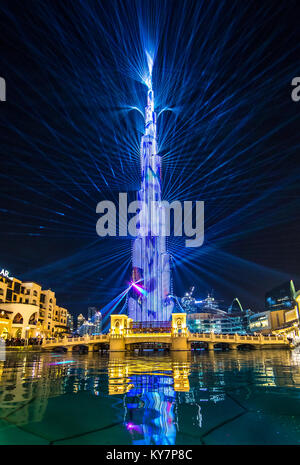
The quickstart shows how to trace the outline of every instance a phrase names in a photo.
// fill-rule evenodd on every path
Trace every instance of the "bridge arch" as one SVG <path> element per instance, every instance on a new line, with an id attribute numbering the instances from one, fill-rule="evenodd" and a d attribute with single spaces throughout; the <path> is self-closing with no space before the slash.
<path id="1" fill-rule="evenodd" d="M 68 347 L 68 351 L 69 350 L 73 352 L 80 352 L 78 353 L 84 352 L 88 352 L 89 348 L 89 346 L 88 344 L 80 343 L 82 344 L 78 343 L 80 344 L 75 344 Z"/>
<path id="2" fill-rule="evenodd" d="M 254 344 L 244 343 L 239 343 L 237 346 L 238 349 L 241 350 L 252 350 L 256 349 L 256 346 Z"/>
<path id="3" fill-rule="evenodd" d="M 227 342 L 215 342 L 214 345 L 214 349 L 217 349 L 226 350 L 230 349 L 230 344 Z"/>

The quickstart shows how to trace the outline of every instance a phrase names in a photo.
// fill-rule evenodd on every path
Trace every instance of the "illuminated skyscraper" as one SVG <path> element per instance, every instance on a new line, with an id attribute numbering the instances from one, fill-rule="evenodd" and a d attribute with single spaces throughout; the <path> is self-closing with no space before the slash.
<path id="1" fill-rule="evenodd" d="M 80 314 L 77 318 L 77 330 L 83 325 L 86 320 L 82 314 Z"/>
<path id="2" fill-rule="evenodd" d="M 139 217 L 139 234 L 133 243 L 132 258 L 132 281 L 140 285 L 131 289 L 128 302 L 128 315 L 135 321 L 145 322 L 166 321 L 170 319 L 174 303 L 170 298 L 171 290 L 171 282 L 170 259 L 166 249 L 166 238 L 164 234 L 164 208 L 161 202 L 161 157 L 157 152 L 156 129 L 156 114 L 154 110 L 154 94 L 152 88 L 151 79 L 149 79 L 147 105 L 145 109 L 145 131 L 141 141 L 141 187 L 138 193 L 141 209 Z"/>

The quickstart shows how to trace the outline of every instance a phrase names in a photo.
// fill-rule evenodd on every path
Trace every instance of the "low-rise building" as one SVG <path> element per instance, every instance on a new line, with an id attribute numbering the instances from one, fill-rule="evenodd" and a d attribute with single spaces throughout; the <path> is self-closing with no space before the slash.
<path id="1" fill-rule="evenodd" d="M 47 337 L 56 336 L 67 331 L 67 321 L 68 311 L 64 308 L 57 305 L 55 293 L 51 289 L 45 290 L 38 284 L 34 282 L 23 282 L 17 278 L 11 277 L 7 270 L 2 269 L 0 272 L 0 337 L 7 338 L 13 337 L 16 338 Z"/>
<path id="2" fill-rule="evenodd" d="M 272 333 L 277 334 L 284 334 L 294 339 L 299 338 L 299 315 L 300 291 L 296 292 L 293 281 L 288 281 L 279 286 L 277 286 L 266 293 L 265 304 L 265 311 L 250 316 L 249 321 L 249 332 L 260 332 L 264 334 Z"/>

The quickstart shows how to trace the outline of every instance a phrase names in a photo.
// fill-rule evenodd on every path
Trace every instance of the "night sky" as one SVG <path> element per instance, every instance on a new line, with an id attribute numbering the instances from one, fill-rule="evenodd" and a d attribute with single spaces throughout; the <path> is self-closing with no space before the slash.
<path id="1" fill-rule="evenodd" d="M 181 238 L 169 238 L 169 249 L 173 259 L 174 294 L 180 296 L 192 285 L 196 286 L 196 297 L 203 297 L 213 289 L 216 297 L 229 304 L 234 297 L 239 297 L 243 306 L 263 311 L 265 292 L 291 278 L 300 288 L 300 203 L 299 198 L 300 104 L 291 100 L 292 78 L 300 75 L 300 2 L 184 1 L 6 1 L 0 0 L 0 74 L 7 82 L 7 102 L 0 102 L 1 160 L 1 182 L 0 213 L 1 222 L 0 265 L 17 278 L 37 282 L 56 291 L 58 303 L 74 313 L 86 312 L 89 305 L 104 306 L 127 287 L 130 279 L 131 238 L 99 238 L 96 233 L 96 206 L 99 201 L 117 199 L 119 192 L 128 192 L 131 200 L 140 186 L 139 149 L 147 89 L 143 81 L 147 72 L 146 51 L 154 57 L 153 81 L 158 119 L 158 142 L 163 161 L 163 197 L 167 200 L 203 200 L 205 204 L 205 243 L 200 249 L 186 249 Z"/>

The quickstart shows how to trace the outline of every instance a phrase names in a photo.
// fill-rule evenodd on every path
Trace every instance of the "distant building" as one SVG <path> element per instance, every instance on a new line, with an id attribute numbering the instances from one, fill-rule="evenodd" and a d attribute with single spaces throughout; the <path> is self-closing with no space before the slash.
<path id="1" fill-rule="evenodd" d="M 69 331 L 69 332 L 73 332 L 74 328 L 74 319 L 72 315 L 68 312 L 67 315 L 67 327 Z"/>
<path id="2" fill-rule="evenodd" d="M 274 312 L 268 311 L 261 312 L 250 316 L 249 321 L 249 328 L 250 332 L 260 332 L 264 334 L 268 334 L 272 332 L 272 330 L 278 328 L 283 325 L 285 321 L 283 309 L 278 311 L 272 311 Z"/>
<path id="3" fill-rule="evenodd" d="M 98 309 L 94 306 L 90 306 L 92 307 L 88 307 L 88 320 L 91 320 L 95 315 L 98 311 Z"/>
<path id="4" fill-rule="evenodd" d="M 100 312 L 97 312 L 90 320 L 86 320 L 84 319 L 83 323 L 79 326 L 78 326 L 77 330 L 80 336 L 83 336 L 87 334 L 92 335 L 94 335 L 101 334 L 102 326 L 102 316 Z"/>
<path id="5" fill-rule="evenodd" d="M 246 334 L 248 330 L 248 320 L 251 313 L 250 310 L 244 311 L 237 298 L 235 299 L 227 311 L 223 310 L 219 307 L 219 302 L 211 295 L 209 293 L 206 299 L 198 300 L 192 296 L 194 289 L 193 286 L 187 294 L 180 300 L 183 308 L 187 313 L 187 324 L 191 332 L 208 333 L 212 332 L 222 334 L 236 333 L 241 334 Z"/>
<path id="6" fill-rule="evenodd" d="M 92 323 L 86 320 L 84 320 L 83 324 L 79 327 L 77 329 L 78 334 L 81 336 L 87 335 L 92 335 L 92 331 L 93 327 Z"/>
<path id="7" fill-rule="evenodd" d="M 82 314 L 80 314 L 79 316 L 78 314 L 77 321 L 77 329 L 78 331 L 80 327 L 84 324 L 86 320 Z"/>
<path id="8" fill-rule="evenodd" d="M 274 288 L 266 293 L 265 298 L 265 311 L 286 310 L 290 310 L 294 308 L 296 303 L 295 298 L 296 300 L 296 293 L 294 284 L 292 280 L 290 280 Z"/>
<path id="9" fill-rule="evenodd" d="M 296 292 L 293 281 L 288 281 L 279 286 L 276 287 L 266 293 L 265 298 L 265 311 L 252 315 L 249 319 L 249 328 L 250 332 L 260 332 L 264 334 L 272 333 L 277 334 L 284 334 L 295 339 L 299 338 L 299 315 L 300 291 Z"/>
<path id="10" fill-rule="evenodd" d="M 101 334 L 102 328 L 102 316 L 101 312 L 97 311 L 93 318 L 94 330 L 93 334 Z"/>

